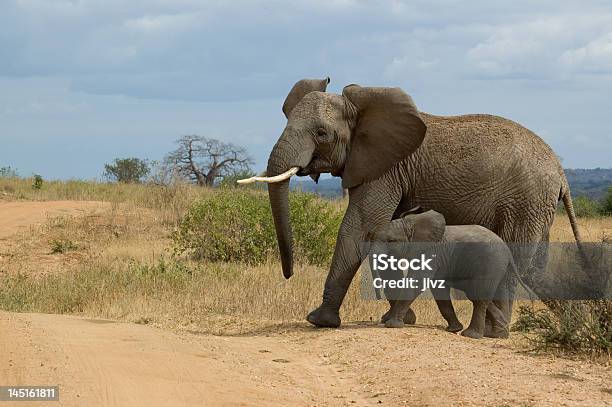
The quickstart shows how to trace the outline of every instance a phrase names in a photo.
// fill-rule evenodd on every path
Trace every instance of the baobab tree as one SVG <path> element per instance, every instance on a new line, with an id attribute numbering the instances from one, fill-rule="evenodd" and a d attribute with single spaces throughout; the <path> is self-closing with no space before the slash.
<path id="1" fill-rule="evenodd" d="M 225 143 L 219 140 L 195 135 L 186 135 L 177 140 L 178 148 L 169 154 L 165 160 L 166 164 L 182 177 L 195 183 L 200 186 L 213 186 L 217 179 L 232 175 L 238 172 L 249 171 L 253 161 L 244 148 L 230 143 Z"/>

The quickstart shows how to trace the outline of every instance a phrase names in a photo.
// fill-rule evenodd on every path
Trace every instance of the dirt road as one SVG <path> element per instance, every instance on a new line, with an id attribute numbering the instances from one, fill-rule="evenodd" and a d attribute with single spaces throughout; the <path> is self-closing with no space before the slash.
<path id="1" fill-rule="evenodd" d="M 0 240 L 4 239 L 11 235 L 27 230 L 30 226 L 43 223 L 47 218 L 52 217 L 74 215 L 95 209 L 101 208 L 110 205 L 102 202 L 82 201 L 59 201 L 27 202 L 17 201 L 15 202 L 0 202 Z"/>
<path id="2" fill-rule="evenodd" d="M 219 336 L 169 332 L 150 326 L 61 315 L 0 313 L 0 385 L 60 385 L 60 403 L 27 403 L 27 405 L 106 406 L 359 406 L 379 405 L 400 406 L 597 406 L 612 405 L 612 372 L 609 366 L 546 356 L 532 356 L 520 353 L 510 340 L 485 339 L 477 341 L 446 333 L 441 328 L 418 326 L 392 330 L 370 323 L 347 323 L 340 329 L 314 329 L 304 322 L 289 326 L 278 324 L 262 326 L 240 336 Z M 0 231 L 19 231 L 34 219 L 45 220 L 44 209 L 50 207 L 48 202 L 40 206 L 36 203 L 0 204 Z M 82 208 L 83 203 L 56 203 L 50 205 L 61 213 Z M 0 402 L 0 407 L 11 403 Z"/>
<path id="3" fill-rule="evenodd" d="M 340 392 L 334 390 L 348 384 L 337 377 L 333 368 L 322 359 L 312 358 L 276 338 L 267 337 L 249 338 L 227 338 L 186 335 L 180 336 L 145 326 L 101 320 L 84 319 L 67 316 L 5 313 L 0 315 L 0 348 L 2 352 L 0 383 L 47 383 L 60 384 L 61 405 L 74 406 L 233 406 L 244 405 L 279 406 L 302 405 L 342 405 L 341 400 L 334 397 Z M 358 405 L 366 405 L 357 396 Z"/>
<path id="4" fill-rule="evenodd" d="M 508 342 L 491 340 L 473 341 L 432 328 L 417 327 L 398 330 L 390 330 L 370 325 L 350 325 L 338 330 L 316 330 L 300 324 L 281 333 L 267 328 L 264 333 L 238 337 L 226 337 L 170 333 L 155 328 L 133 324 L 55 315 L 0 313 L 0 384 L 60 385 L 61 406 L 284 406 L 405 405 L 428 406 L 450 405 L 479 406 L 600 406 L 612 404 L 612 376 L 608 368 L 583 362 L 522 355 L 509 348 Z"/>

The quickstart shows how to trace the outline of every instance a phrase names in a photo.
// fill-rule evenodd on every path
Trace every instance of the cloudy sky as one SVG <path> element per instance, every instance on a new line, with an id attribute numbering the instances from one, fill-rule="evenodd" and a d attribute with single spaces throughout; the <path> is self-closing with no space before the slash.
<path id="1" fill-rule="evenodd" d="M 612 110 L 612 6 L 609 1 L 517 0 L 507 2 L 438 0 L 392 1 L 325 0 L 276 1 L 138 0 L 2 0 L 0 19 L 0 166 L 11 165 L 23 175 L 39 173 L 48 178 L 100 178 L 104 164 L 116 157 L 134 156 L 158 160 L 173 148 L 173 141 L 183 134 L 199 134 L 244 145 L 253 153 L 257 170 L 264 168 L 267 154 L 283 128 L 282 102 L 293 83 L 302 77 L 332 77 L 329 91 L 338 92 L 350 82 L 371 86 L 399 86 L 412 95 L 420 110 L 445 115 L 480 112 L 502 115 L 524 124 L 545 139 L 562 158 L 565 167 L 612 167 L 612 131 L 608 125 Z"/>

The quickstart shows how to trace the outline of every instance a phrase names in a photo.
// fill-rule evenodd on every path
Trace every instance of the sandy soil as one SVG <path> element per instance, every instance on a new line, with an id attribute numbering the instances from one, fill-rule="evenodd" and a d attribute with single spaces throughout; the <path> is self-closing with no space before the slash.
<path id="1" fill-rule="evenodd" d="M 59 385 L 61 406 L 297 406 L 392 405 L 432 406 L 449 405 L 474 406 L 595 406 L 612 405 L 612 374 L 609 367 L 576 361 L 518 354 L 507 341 L 486 340 L 474 341 L 431 328 L 417 326 L 398 330 L 392 330 L 368 324 L 350 324 L 338 330 L 319 330 L 302 325 L 276 333 L 271 326 L 257 334 L 236 337 L 169 333 L 155 328 L 134 324 L 56 315 L 0 313 L 0 383 Z"/>
<path id="2" fill-rule="evenodd" d="M 30 226 L 43 223 L 50 217 L 77 215 L 84 212 L 109 206 L 109 203 L 86 201 L 59 201 L 27 202 L 16 201 L 14 202 L 0 202 L 0 242 L 10 236 L 17 233 L 27 231 Z"/>
<path id="3" fill-rule="evenodd" d="M 302 322 L 293 326 L 263 326 L 247 335 L 235 336 L 196 335 L 187 333 L 173 333 L 144 325 L 57 315 L 0 313 L 0 385 L 60 385 L 60 403 L 26 403 L 30 405 L 96 406 L 343 406 L 387 405 L 394 406 L 597 406 L 612 405 L 612 369 L 608 366 L 547 356 L 533 356 L 520 353 L 511 341 L 487 339 L 476 341 L 447 333 L 437 328 L 420 326 L 391 330 L 369 323 L 344 325 L 341 329 L 315 329 Z M 20 202 L 0 205 L 0 231 L 18 231 L 36 219 L 43 222 L 49 203 Z M 78 211 L 84 203 L 56 203 L 50 203 L 54 210 Z"/>

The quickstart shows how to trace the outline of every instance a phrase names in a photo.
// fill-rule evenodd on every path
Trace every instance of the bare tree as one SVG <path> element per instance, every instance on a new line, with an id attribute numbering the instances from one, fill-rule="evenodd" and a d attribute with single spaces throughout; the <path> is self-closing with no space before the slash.
<path id="1" fill-rule="evenodd" d="M 222 178 L 243 171 L 249 171 L 253 161 L 244 148 L 215 139 L 194 135 L 186 135 L 177 140 L 178 148 L 167 156 L 165 160 L 168 165 L 174 168 L 179 175 L 201 186 L 213 186 L 217 178 Z"/>

